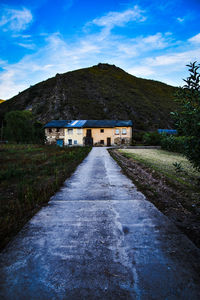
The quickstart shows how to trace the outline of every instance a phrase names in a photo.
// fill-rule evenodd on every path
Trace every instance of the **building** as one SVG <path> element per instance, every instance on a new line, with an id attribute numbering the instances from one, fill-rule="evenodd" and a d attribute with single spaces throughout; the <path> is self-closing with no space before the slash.
<path id="1" fill-rule="evenodd" d="M 119 145 L 124 144 L 129 145 L 132 139 L 132 120 L 53 120 L 44 126 L 47 143 L 52 144 L 56 144 L 61 146 L 65 145 L 74 146 L 78 145 L 82 146 L 87 145 L 102 146 L 106 146 Z"/>

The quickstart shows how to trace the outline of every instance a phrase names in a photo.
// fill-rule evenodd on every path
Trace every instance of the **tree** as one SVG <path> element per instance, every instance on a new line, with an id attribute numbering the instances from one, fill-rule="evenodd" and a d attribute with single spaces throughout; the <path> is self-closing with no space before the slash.
<path id="1" fill-rule="evenodd" d="M 10 111 L 12 112 L 8 112 L 5 116 L 6 125 L 5 130 L 5 138 L 10 141 L 12 142 L 23 143 L 40 143 L 44 141 L 44 130 L 41 123 L 37 122 L 30 111 Z"/>
<path id="2" fill-rule="evenodd" d="M 185 66 L 189 67 L 189 71 L 190 73 L 188 78 L 184 80 L 186 84 L 181 88 L 179 88 L 175 96 L 175 100 L 179 103 L 180 107 L 179 111 L 171 113 L 175 119 L 175 123 L 179 133 L 180 134 L 186 137 L 184 145 L 184 149 L 183 151 L 185 155 L 190 161 L 196 169 L 200 171 L 200 75 L 199 71 L 200 65 L 195 62 Z"/>

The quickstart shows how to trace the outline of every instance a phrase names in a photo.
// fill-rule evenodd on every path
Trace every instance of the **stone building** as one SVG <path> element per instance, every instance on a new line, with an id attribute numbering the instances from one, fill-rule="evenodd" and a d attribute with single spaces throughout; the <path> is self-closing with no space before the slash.
<path id="1" fill-rule="evenodd" d="M 96 146 L 106 146 L 123 145 L 121 144 L 130 145 L 132 138 L 132 120 L 53 120 L 44 126 L 45 128 L 45 133 L 48 144 L 55 144 L 63 146 L 67 145 L 72 146 L 80 145 L 79 146 L 89 145 Z"/>

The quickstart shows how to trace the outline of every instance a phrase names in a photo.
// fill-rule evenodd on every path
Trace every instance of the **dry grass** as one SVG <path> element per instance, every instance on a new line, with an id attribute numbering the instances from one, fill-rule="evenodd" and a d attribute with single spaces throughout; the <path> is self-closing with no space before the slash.
<path id="1" fill-rule="evenodd" d="M 62 148 L 55 146 L 29 145 L 0 145 L 0 163 L 1 167 L 0 172 L 0 248 L 4 246 L 10 239 L 27 221 L 41 206 L 48 202 L 50 198 L 62 184 L 66 178 L 70 176 L 77 166 L 86 156 L 91 149 L 86 147 Z"/>
<path id="2" fill-rule="evenodd" d="M 198 188 L 198 184 L 200 177 L 200 173 L 193 168 L 191 164 L 184 156 L 180 154 L 162 150 L 154 149 L 126 149 L 124 150 L 120 150 L 121 153 L 127 157 L 133 158 L 135 160 L 140 162 L 146 166 L 151 168 L 165 175 L 168 179 L 178 183 L 188 188 L 194 188 L 194 189 Z M 173 165 L 177 163 L 181 165 L 181 171 Z"/>

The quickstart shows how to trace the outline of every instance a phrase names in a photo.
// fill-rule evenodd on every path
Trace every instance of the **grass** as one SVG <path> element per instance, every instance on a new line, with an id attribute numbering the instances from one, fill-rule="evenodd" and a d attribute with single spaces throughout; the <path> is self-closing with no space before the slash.
<path id="1" fill-rule="evenodd" d="M 90 148 L 84 147 L 64 148 L 60 148 L 56 146 L 26 145 L 0 145 L 0 162 L 1 166 L 0 173 L 0 248 L 4 247 L 11 237 L 17 233 L 21 228 L 34 214 L 41 206 L 48 202 L 50 198 L 59 188 L 62 185 L 66 178 L 70 176 L 77 166 L 86 156 L 89 152 Z"/>
<path id="2" fill-rule="evenodd" d="M 198 186 L 200 177 L 200 173 L 193 168 L 191 164 L 184 156 L 180 154 L 162 150 L 154 149 L 128 149 L 119 151 L 125 156 L 133 159 L 154 170 L 164 175 L 169 181 L 169 182 L 181 185 L 184 189 L 198 190 L 199 188 Z M 177 168 L 177 166 L 181 166 L 181 168 Z"/>

